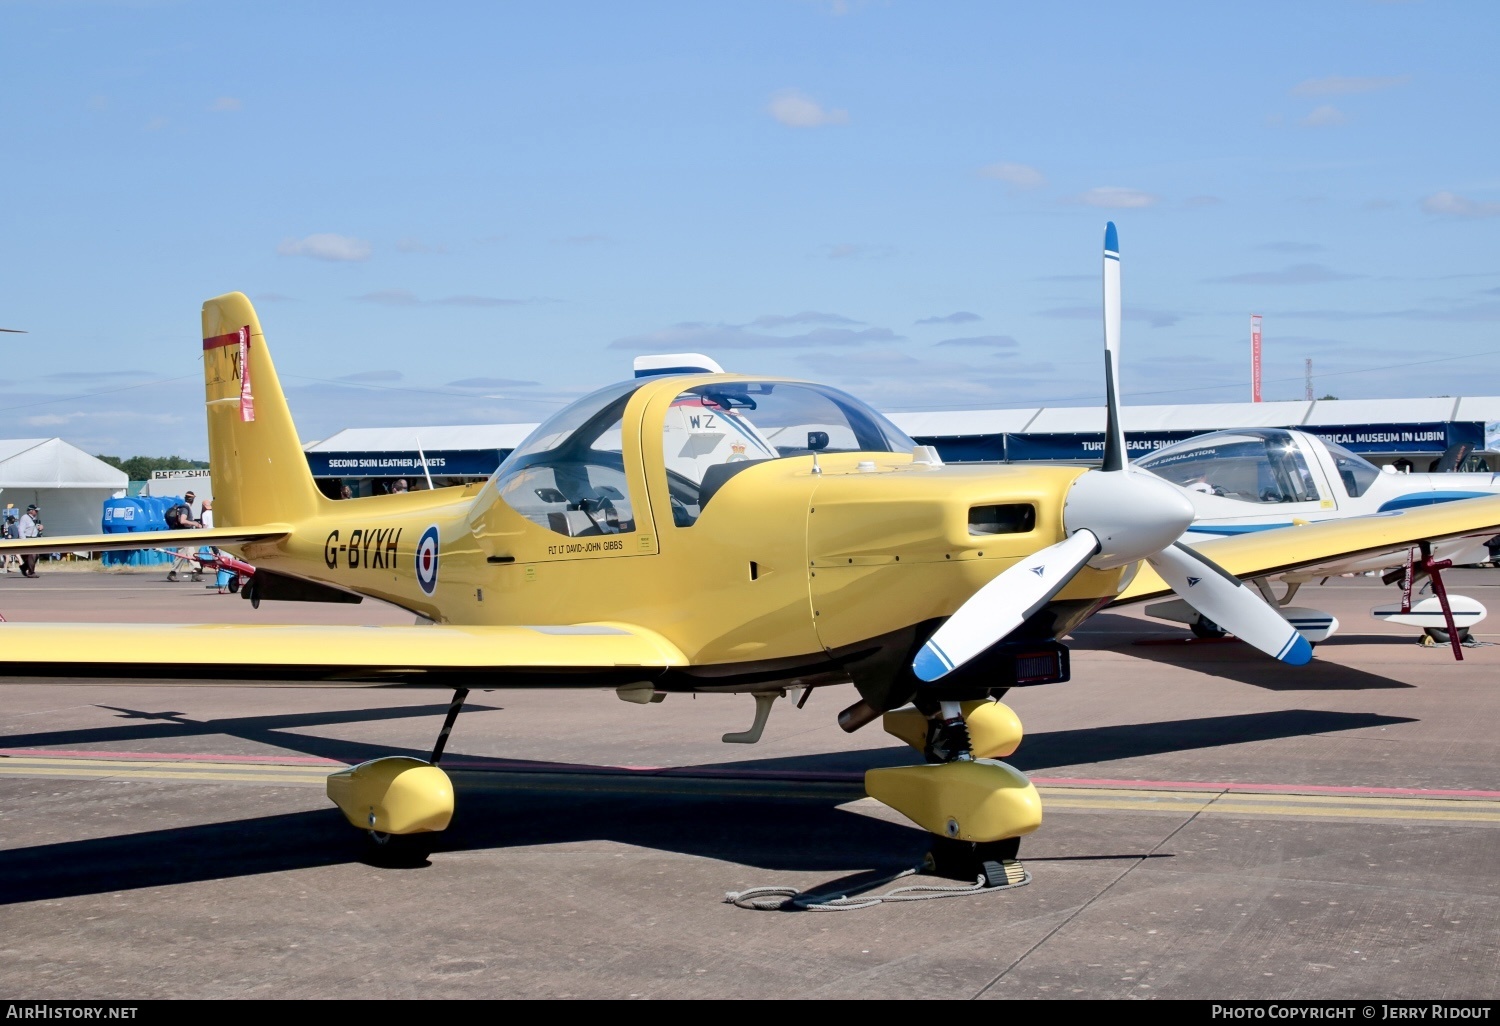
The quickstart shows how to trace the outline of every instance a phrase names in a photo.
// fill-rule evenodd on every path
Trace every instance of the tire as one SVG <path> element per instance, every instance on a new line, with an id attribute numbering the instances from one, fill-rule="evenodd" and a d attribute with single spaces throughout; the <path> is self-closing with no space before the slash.
<path id="1" fill-rule="evenodd" d="M 1438 644 L 1450 644 L 1449 633 L 1446 628 L 1426 628 L 1424 632 Z M 1471 640 L 1469 628 L 1465 627 L 1458 630 L 1459 640 L 1461 644 Z"/>
<path id="2" fill-rule="evenodd" d="M 425 865 L 436 843 L 436 834 L 426 833 L 396 835 L 367 829 L 364 833 L 366 859 L 373 864 L 385 867 L 408 867 Z"/>
<path id="3" fill-rule="evenodd" d="M 1228 632 L 1220 627 L 1212 621 L 1200 616 L 1198 620 L 1189 625 L 1193 634 L 1200 639 L 1220 639 L 1226 637 Z"/>

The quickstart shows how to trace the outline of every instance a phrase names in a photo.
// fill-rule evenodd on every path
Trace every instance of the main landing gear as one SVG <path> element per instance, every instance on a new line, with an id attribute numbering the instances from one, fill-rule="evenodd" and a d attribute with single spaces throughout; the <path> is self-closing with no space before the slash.
<path id="1" fill-rule="evenodd" d="M 928 765 L 875 769 L 866 772 L 866 793 L 898 811 L 934 836 L 922 871 L 934 875 L 973 883 L 982 879 L 986 887 L 1015 886 L 1029 882 L 1029 875 L 1017 858 L 1021 837 L 1039 828 L 1042 816 L 1040 797 L 1025 775 L 997 759 L 1014 753 L 1024 733 L 1015 712 L 1001 702 L 987 700 L 964 702 L 926 700 L 919 694 L 916 704 L 884 714 L 883 729 L 923 752 Z"/>
<path id="2" fill-rule="evenodd" d="M 403 756 L 382 757 L 331 774 L 327 782 L 327 793 L 352 825 L 365 832 L 372 858 L 383 863 L 404 863 L 424 860 L 436 842 L 436 834 L 448 827 L 455 809 L 452 782 L 438 765 L 456 719 L 467 696 L 468 688 L 457 688 L 429 760 Z"/>

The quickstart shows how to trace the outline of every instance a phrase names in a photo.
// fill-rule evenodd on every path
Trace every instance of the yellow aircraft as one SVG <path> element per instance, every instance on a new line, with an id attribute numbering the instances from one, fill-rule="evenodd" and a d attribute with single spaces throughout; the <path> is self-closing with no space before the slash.
<path id="1" fill-rule="evenodd" d="M 421 845 L 451 819 L 454 790 L 438 763 L 469 688 L 612 687 L 623 700 L 648 704 L 678 692 L 750 694 L 756 703 L 752 726 L 723 740 L 755 742 L 776 699 L 793 690 L 852 684 L 858 696 L 838 717 L 850 732 L 875 720 L 925 754 L 927 764 L 868 771 L 865 790 L 932 833 L 931 871 L 998 887 L 1022 881 L 1018 840 L 1041 825 L 1041 802 L 1026 776 L 999 760 L 1021 743 L 1021 723 L 998 699 L 1010 688 L 1069 679 L 1065 634 L 1109 603 L 1172 591 L 1250 644 L 1293 665 L 1312 656 L 1298 632 L 1235 577 L 1451 537 L 1497 533 L 1500 498 L 1240 536 L 1190 549 L 1175 543 L 1195 514 L 1177 488 L 1127 467 L 1117 397 L 1120 303 L 1118 242 L 1112 223 L 1104 241 L 1104 311 L 1108 441 L 1103 468 L 946 465 L 866 405 L 838 390 L 804 382 L 714 372 L 697 357 L 649 361 L 638 377 L 586 395 L 537 428 L 482 485 L 331 501 L 315 488 L 255 310 L 239 292 L 209 300 L 202 308 L 203 360 L 217 528 L 194 533 L 194 542 L 224 545 L 258 567 L 246 597 L 254 601 L 389 601 L 431 622 L 406 627 L 0 624 L 0 671 L 15 676 L 296 680 L 451 689 L 455 696 L 430 758 L 384 757 L 331 775 L 328 796 L 375 845 Z M 0 552 L 121 549 L 180 542 L 180 534 L 164 532 L 0 543 Z M 155 653 L 187 643 L 199 654 L 190 667 L 161 663 Z"/>

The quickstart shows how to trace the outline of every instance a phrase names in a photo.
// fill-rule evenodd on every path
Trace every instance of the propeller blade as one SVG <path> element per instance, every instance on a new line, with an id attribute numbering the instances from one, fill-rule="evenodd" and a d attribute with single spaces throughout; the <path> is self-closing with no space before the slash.
<path id="1" fill-rule="evenodd" d="M 1105 235 L 1103 269 L 1103 311 L 1105 344 L 1106 426 L 1105 449 L 1101 471 L 1121 471 L 1127 463 L 1125 441 L 1119 405 L 1119 353 L 1121 329 L 1121 294 L 1120 257 L 1117 231 L 1113 222 L 1108 222 Z"/>
<path id="2" fill-rule="evenodd" d="M 1098 538 L 1086 528 L 1015 563 L 969 598 L 926 642 L 913 661 L 913 672 L 923 681 L 936 681 L 1005 638 L 1057 594 L 1101 547 Z"/>
<path id="3" fill-rule="evenodd" d="M 1296 630 L 1257 594 L 1212 561 L 1180 543 L 1175 543 L 1147 559 L 1164 582 L 1201 614 L 1252 646 L 1290 665 L 1303 665 L 1312 659 L 1312 647 Z"/>

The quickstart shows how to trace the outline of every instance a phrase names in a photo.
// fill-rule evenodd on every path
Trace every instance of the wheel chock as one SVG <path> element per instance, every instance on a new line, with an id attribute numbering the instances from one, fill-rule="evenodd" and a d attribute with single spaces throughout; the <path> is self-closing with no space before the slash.
<path id="1" fill-rule="evenodd" d="M 980 700 L 962 703 L 961 709 L 969 734 L 972 753 L 976 759 L 1002 759 L 1015 752 L 1024 736 L 1022 724 L 1013 710 L 1002 702 Z M 907 743 L 920 752 L 925 750 L 929 720 L 912 705 L 883 714 L 882 721 L 885 731 Z"/>
<path id="2" fill-rule="evenodd" d="M 1030 882 L 1030 874 L 1018 859 L 1020 837 L 995 842 L 977 843 L 953 840 L 945 837 L 934 837 L 932 850 L 924 857 L 922 873 L 973 883 L 982 879 L 985 888 L 1011 887 L 1020 886 Z"/>
<path id="3" fill-rule="evenodd" d="M 874 769 L 865 772 L 865 793 L 901 813 L 937 837 L 963 842 L 986 843 L 1020 837 L 1036 830 L 1042 822 L 1042 808 L 1038 792 L 1025 775 L 1006 763 L 985 759 L 938 764 Z"/>
<path id="4" fill-rule="evenodd" d="M 443 770 L 425 761 L 411 757 L 397 756 L 372 760 L 329 775 L 326 794 L 356 828 L 383 834 L 399 835 L 445 830 L 454 812 L 454 796 L 451 781 Z"/>

